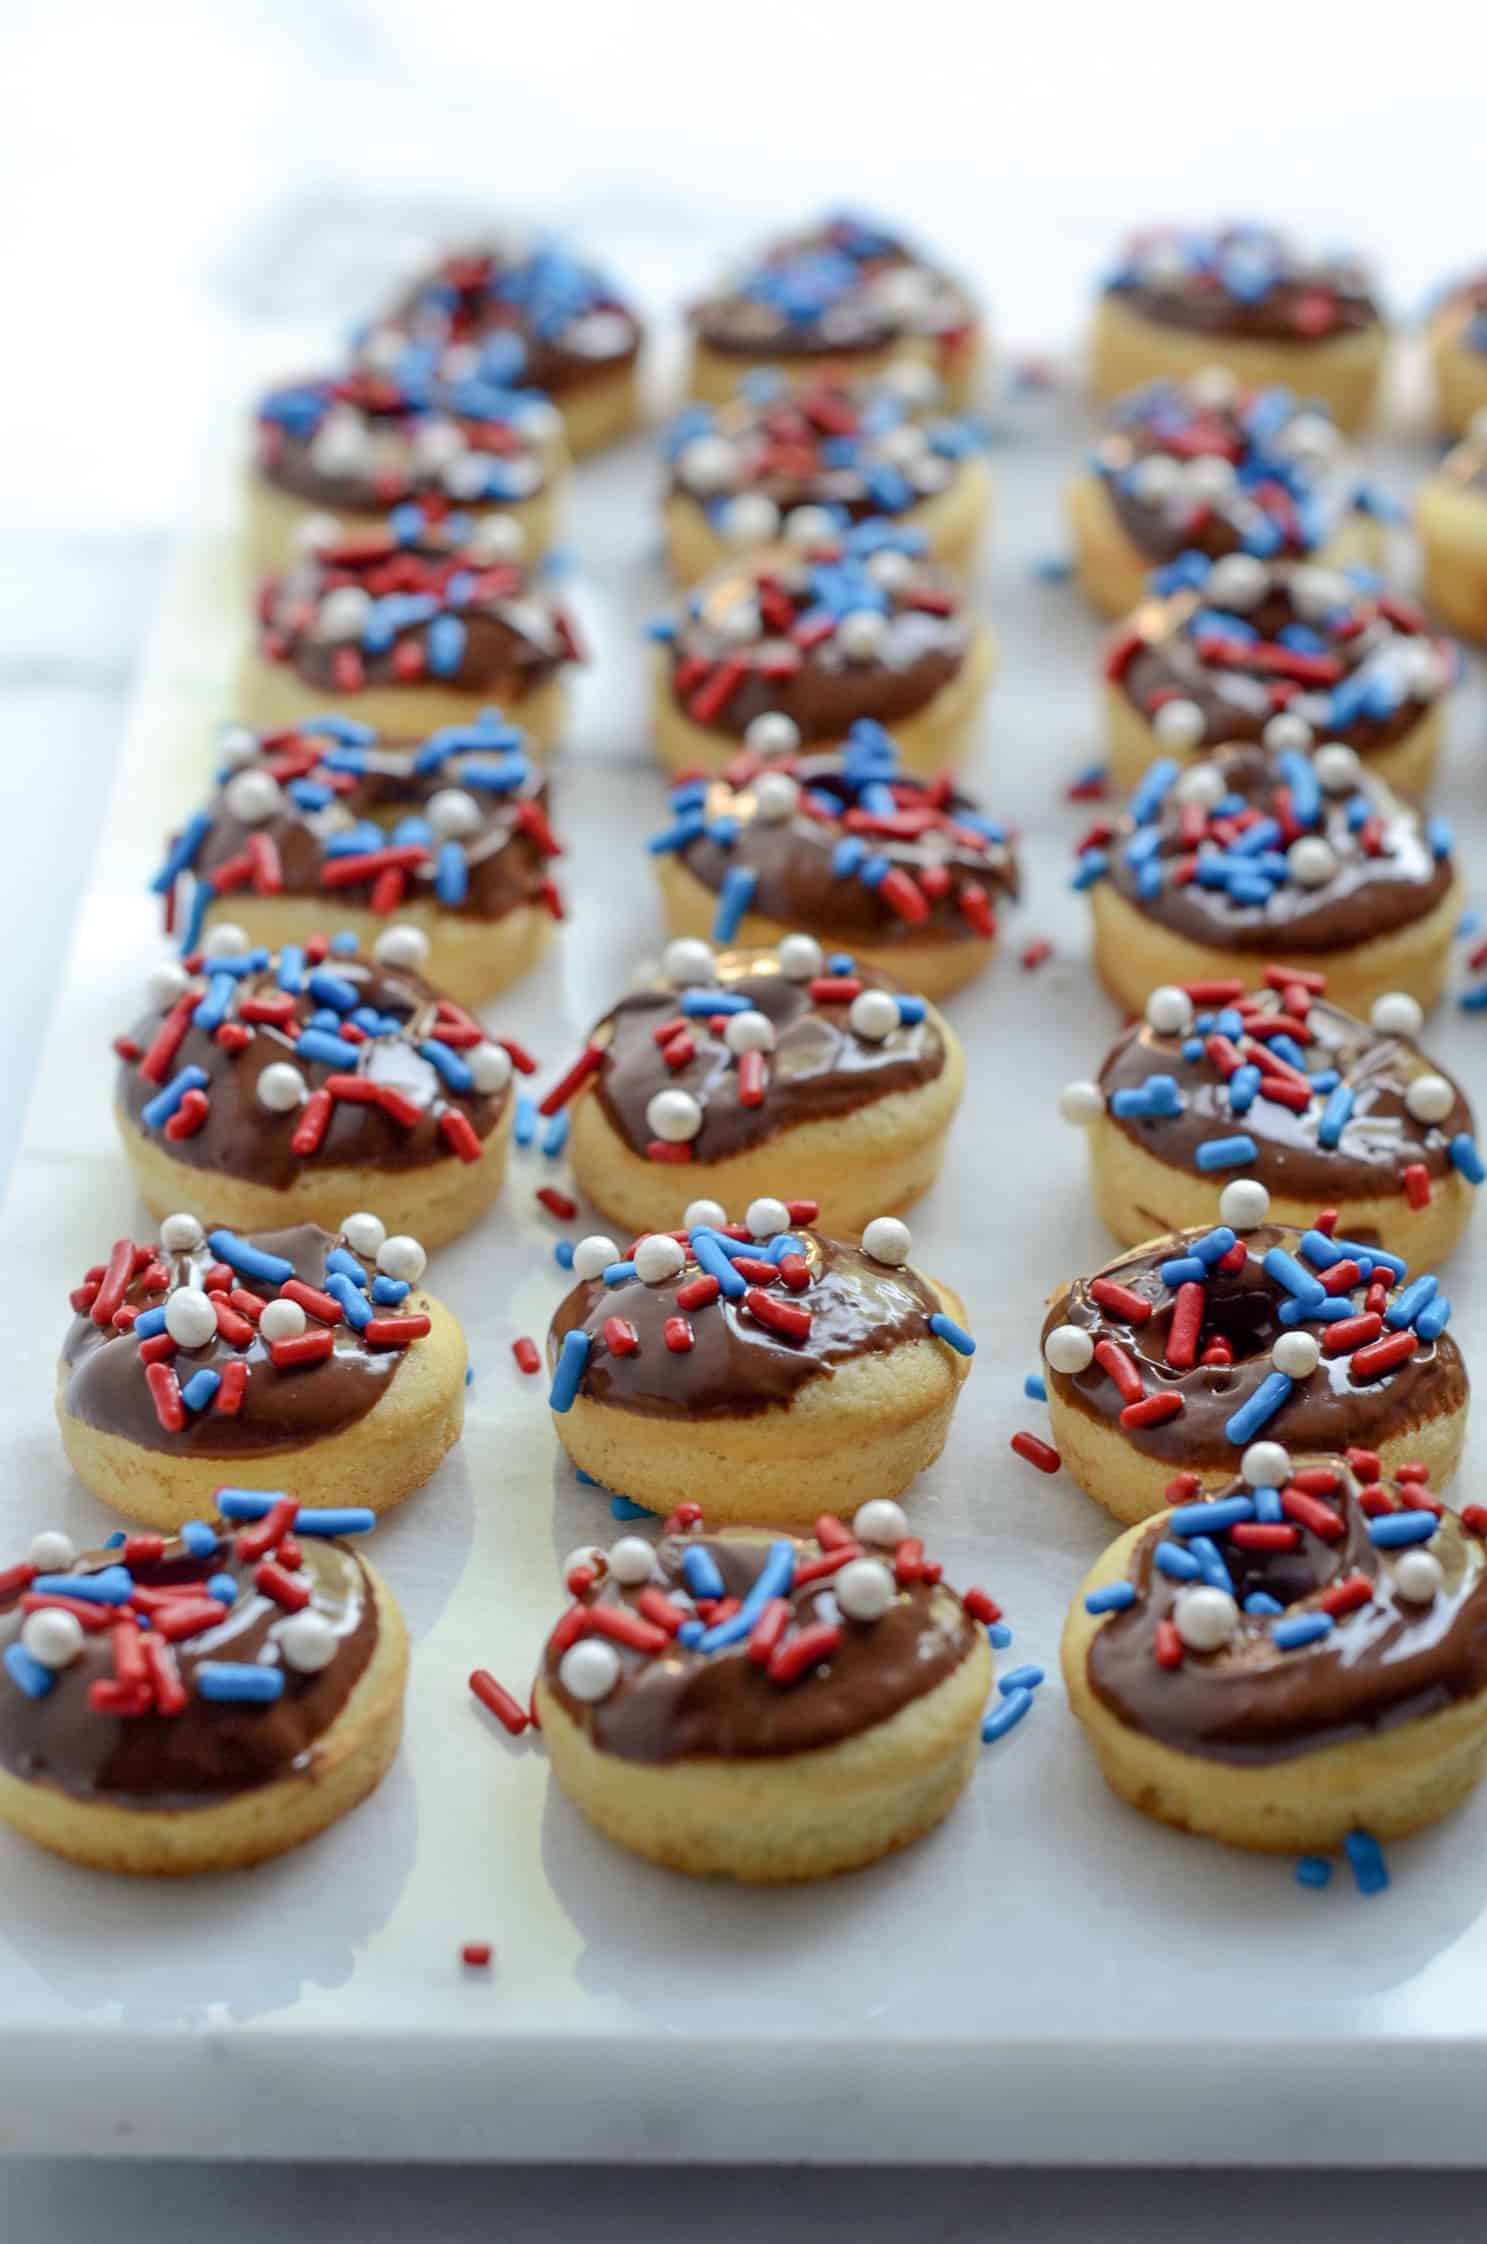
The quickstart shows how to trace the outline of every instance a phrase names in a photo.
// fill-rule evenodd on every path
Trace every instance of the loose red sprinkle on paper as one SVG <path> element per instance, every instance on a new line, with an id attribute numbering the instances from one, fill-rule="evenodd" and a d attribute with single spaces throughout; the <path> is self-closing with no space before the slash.
<path id="1" fill-rule="evenodd" d="M 462 1945 L 460 1952 L 460 1960 L 465 1966 L 478 1969 L 485 1969 L 491 1964 L 493 1950 L 488 1942 L 468 1942 Z"/>
<path id="2" fill-rule="evenodd" d="M 532 1337 L 522 1335 L 512 1342 L 512 1353 L 520 1370 L 529 1375 L 537 1373 L 541 1365 L 540 1353 Z"/>
<path id="3" fill-rule="evenodd" d="M 1060 1470 L 1062 1460 L 1057 1450 L 1030 1432 L 1019 1431 L 1010 1438 L 1010 1449 L 1043 1473 L 1051 1475 Z"/>

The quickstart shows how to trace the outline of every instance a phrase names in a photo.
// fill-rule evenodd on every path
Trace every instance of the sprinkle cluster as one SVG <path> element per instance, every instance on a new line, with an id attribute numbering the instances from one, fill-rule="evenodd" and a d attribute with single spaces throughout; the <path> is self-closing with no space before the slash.
<path id="1" fill-rule="evenodd" d="M 1192 294 L 1225 297 L 1238 307 L 1259 306 L 1282 294 L 1289 298 L 1288 321 L 1298 341 L 1320 341 L 1331 335 L 1361 308 L 1374 318 L 1364 269 L 1351 254 L 1310 257 L 1274 229 L 1254 222 L 1207 229 L 1171 226 L 1148 229 L 1129 238 L 1104 285 L 1111 292 L 1183 297 Z"/>
<path id="2" fill-rule="evenodd" d="M 266 1705 L 284 1696 L 290 1671 L 310 1677 L 330 1664 L 342 1640 L 331 1621 L 315 1609 L 298 1539 L 365 1533 L 375 1522 L 366 1508 L 306 1509 L 285 1493 L 218 1489 L 219 1524 L 189 1521 L 176 1540 L 138 1530 L 109 1538 L 116 1555 L 102 1566 L 81 1565 L 69 1537 L 52 1529 L 37 1536 L 26 1560 L 0 1571 L 0 1598 L 19 1601 L 23 1625 L 2 1656 L 11 1683 L 31 1700 L 47 1697 L 81 1653 L 87 1635 L 108 1633 L 113 1673 L 88 1685 L 90 1710 L 109 1717 L 179 1716 L 195 1696 L 218 1705 Z M 183 1679 L 174 1649 L 220 1628 L 249 1604 L 262 1601 L 282 1609 L 269 1640 L 275 1657 L 249 1662 L 203 1658 Z M 216 1567 L 206 1578 L 168 1579 L 153 1587 L 135 1574 L 181 1554 Z M 240 1581 L 230 1567 L 251 1568 L 249 1581 Z"/>
<path id="3" fill-rule="evenodd" d="M 486 380 L 509 384 L 529 376 L 534 359 L 545 360 L 554 350 L 594 363 L 632 356 L 638 338 L 635 322 L 612 279 L 549 236 L 530 241 L 512 238 L 448 256 L 431 273 L 417 280 L 394 312 L 353 339 L 359 355 L 377 367 L 399 364 L 411 334 L 416 344 L 437 349 L 445 376 L 458 381 L 477 368 Z"/>
<path id="4" fill-rule="evenodd" d="M 902 242 L 871 221 L 849 212 L 833 213 L 816 229 L 776 241 L 730 278 L 733 295 L 765 312 L 778 329 L 801 337 L 815 330 L 823 347 L 849 344 L 882 327 L 896 334 L 935 336 L 946 354 L 958 350 L 970 337 L 969 313 L 963 297 L 946 278 L 911 254 Z M 704 327 L 710 304 L 701 309 Z"/>

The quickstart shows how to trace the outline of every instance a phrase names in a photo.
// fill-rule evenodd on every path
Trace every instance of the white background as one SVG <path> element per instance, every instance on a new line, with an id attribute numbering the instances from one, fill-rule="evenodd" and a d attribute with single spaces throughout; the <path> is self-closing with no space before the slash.
<path id="1" fill-rule="evenodd" d="M 1014 348 L 1066 342 L 1077 330 L 1085 285 L 1123 224 L 1156 216 L 1272 215 L 1376 253 L 1392 303 L 1407 314 L 1445 270 L 1487 256 L 1481 127 L 1481 15 L 1446 6 L 1272 9 L 884 6 L 621 7 L 281 0 L 133 6 L 14 0 L 0 8 L 0 299 L 7 313 L 0 362 L 0 688 L 0 817 L 9 843 L 10 922 L 28 969 L 9 1009 L 0 1102 L 0 1159 L 12 1152 L 27 1076 L 92 837 L 130 667 L 168 530 L 183 508 L 202 406 L 246 324 L 324 312 L 328 338 L 426 231 L 486 212 L 528 211 L 572 229 L 624 270 L 655 310 L 704 278 L 719 252 L 826 200 L 852 199 L 921 230 L 985 289 L 999 331 Z M 896 2198 L 887 2180 L 593 2182 L 556 2197 L 545 2177 L 282 2177 L 263 2183 L 15 2168 L 0 2173 L 0 2232 L 179 2235 L 405 2235 L 417 2219 L 434 2235 L 713 2234 L 743 2244 L 755 2234 L 1134 2235 L 1155 2221 L 1201 2240 L 1271 2228 L 1359 2237 L 1459 2223 L 1465 2185 L 1413 2183 L 1386 2208 L 1385 2183 L 1165 2178 L 1142 2197 L 1139 2178 L 913 2182 Z"/>

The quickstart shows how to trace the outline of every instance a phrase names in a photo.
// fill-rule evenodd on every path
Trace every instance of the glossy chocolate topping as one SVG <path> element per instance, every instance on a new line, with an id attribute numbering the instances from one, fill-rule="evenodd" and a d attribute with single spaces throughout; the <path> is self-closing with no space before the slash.
<path id="1" fill-rule="evenodd" d="M 1401 1192 L 1404 1168 L 1418 1163 L 1435 1179 L 1451 1174 L 1450 1140 L 1460 1133 L 1474 1134 L 1472 1111 L 1460 1089 L 1444 1121 L 1430 1124 L 1411 1117 L 1404 1099 L 1409 1083 L 1424 1074 L 1440 1072 L 1408 1038 L 1381 1034 L 1340 1008 L 1314 997 L 1305 1016 L 1307 1072 L 1338 1075 L 1355 1100 L 1335 1148 L 1322 1147 L 1318 1137 L 1327 1096 L 1315 1093 L 1302 1111 L 1260 1093 L 1236 1118 L 1223 1072 L 1207 1051 L 1193 1059 L 1184 1057 L 1185 1038 L 1160 1034 L 1143 1021 L 1129 1026 L 1115 1042 L 1098 1075 L 1111 1123 L 1151 1158 L 1193 1175 L 1201 1174 L 1195 1157 L 1199 1146 L 1242 1129 L 1257 1150 L 1244 1169 L 1275 1193 L 1321 1206 L 1341 1200 L 1384 1197 Z M 1116 1115 L 1107 1105 L 1112 1093 L 1142 1085 L 1153 1072 L 1175 1078 L 1183 1103 L 1182 1112 L 1166 1118 Z M 1253 1000 L 1270 1018 L 1287 1014 L 1287 1002 L 1278 990 L 1261 989 Z M 1264 1061 L 1264 1043 L 1245 1038 L 1238 1049 L 1246 1062 Z"/>
<path id="2" fill-rule="evenodd" d="M 484 696 L 503 709 L 515 707 L 577 656 L 568 618 L 549 593 L 510 558 L 493 558 L 481 525 L 464 514 L 436 518 L 412 506 L 390 526 L 360 531 L 336 544 L 319 546 L 283 575 L 264 584 L 259 605 L 259 650 L 265 659 L 290 666 L 307 688 L 339 699 L 370 688 L 429 686 Z"/>
<path id="3" fill-rule="evenodd" d="M 1260 902 L 1241 901 L 1225 886 L 1174 877 L 1188 861 L 1199 865 L 1202 856 L 1185 840 L 1184 809 L 1179 790 L 1169 792 L 1156 820 L 1161 838 L 1155 860 L 1165 876 L 1154 893 L 1142 894 L 1140 867 L 1130 864 L 1124 844 L 1133 829 L 1124 821 L 1110 850 L 1109 871 L 1117 890 L 1144 916 L 1207 948 L 1279 957 L 1347 950 L 1423 919 L 1448 896 L 1456 876 L 1449 854 L 1436 855 L 1417 814 L 1366 771 L 1348 793 L 1324 796 L 1319 823 L 1312 830 L 1330 844 L 1334 862 L 1329 879 L 1311 886 L 1288 875 Z M 1221 772 L 1230 798 L 1272 817 L 1286 779 L 1270 753 L 1256 746 L 1215 750 L 1206 760 Z M 1368 819 L 1355 827 L 1349 807 L 1361 798 L 1368 805 Z"/>
<path id="4" fill-rule="evenodd" d="M 514 240 L 471 245 L 447 255 L 411 280 L 397 298 L 385 322 L 374 328 L 366 346 L 381 356 L 395 351 L 398 335 L 456 354 L 478 346 L 481 363 L 490 371 L 558 397 L 626 368 L 638 354 L 642 327 L 608 277 L 551 242 L 531 243 Z M 455 355 L 452 373 L 464 374 L 466 359 Z"/>
<path id="5" fill-rule="evenodd" d="M 826 509 L 836 523 L 863 524 L 901 516 L 950 487 L 967 458 L 984 450 L 985 436 L 973 421 L 944 412 L 938 378 L 921 361 L 896 362 L 876 377 L 845 381 L 820 378 L 793 384 L 782 374 L 753 373 L 746 390 L 715 406 L 689 405 L 669 430 L 662 446 L 670 468 L 669 495 L 703 507 L 720 533 L 730 536 L 729 504 L 740 495 L 747 501 L 751 520 L 749 544 L 760 542 L 757 519 L 762 501 L 774 509 L 777 524 L 799 509 Z"/>
<path id="6" fill-rule="evenodd" d="M 690 1259 L 678 1277 L 655 1285 L 631 1278 L 609 1286 L 601 1279 L 577 1284 L 559 1305 L 549 1331 L 549 1351 L 554 1357 L 566 1332 L 583 1327 L 592 1342 L 578 1392 L 591 1401 L 647 1415 L 671 1417 L 745 1417 L 788 1404 L 801 1387 L 855 1357 L 889 1354 L 904 1344 L 928 1337 L 928 1318 L 942 1307 L 935 1285 L 909 1267 L 890 1268 L 853 1246 L 795 1226 L 811 1281 L 802 1291 L 772 1286 L 771 1299 L 810 1312 L 810 1331 L 802 1338 L 771 1329 L 743 1300 L 717 1299 L 689 1310 L 678 1306 L 677 1292 L 699 1276 L 699 1265 Z M 667 1346 L 665 1324 L 680 1315 L 690 1321 L 694 1346 L 681 1352 Z M 639 1344 L 631 1353 L 617 1353 L 604 1329 L 616 1317 L 632 1329 Z"/>
<path id="7" fill-rule="evenodd" d="M 1306 722 L 1318 739 L 1345 741 L 1363 758 L 1392 746 L 1411 732 L 1449 684 L 1454 665 L 1417 610 L 1391 597 L 1364 595 L 1330 571 L 1321 576 L 1282 562 L 1266 565 L 1262 598 L 1233 612 L 1207 590 L 1181 590 L 1142 602 L 1129 623 L 1140 644 L 1126 658 L 1118 684 L 1128 700 L 1150 720 L 1173 698 L 1195 704 L 1205 720 L 1198 747 L 1260 741 L 1271 720 L 1283 712 Z M 1337 585 L 1344 597 L 1328 616 L 1318 617 L 1312 587 Z"/>
<path id="8" fill-rule="evenodd" d="M 1302 1234 L 1288 1226 L 1266 1225 L 1244 1236 L 1245 1258 L 1238 1269 L 1215 1268 L 1209 1273 L 1197 1357 L 1217 1338 L 1229 1343 L 1234 1362 L 1173 1369 L 1166 1358 L 1178 1289 L 1162 1281 L 1162 1265 L 1181 1256 L 1185 1245 L 1206 1235 L 1201 1229 L 1181 1232 L 1124 1254 L 1058 1296 L 1044 1320 L 1043 1338 L 1057 1325 L 1072 1324 L 1089 1333 L 1097 1346 L 1113 1341 L 1133 1359 L 1146 1394 L 1168 1390 L 1182 1397 L 1182 1411 L 1160 1423 L 1134 1427 L 1119 1423 L 1127 1399 L 1099 1359 L 1072 1376 L 1045 1366 L 1045 1377 L 1061 1399 L 1094 1421 L 1115 1428 L 1141 1455 L 1178 1467 L 1236 1464 L 1250 1438 L 1276 1439 L 1297 1455 L 1340 1452 L 1352 1444 L 1370 1448 L 1464 1407 L 1469 1392 L 1465 1364 L 1450 1333 L 1418 1342 L 1411 1358 L 1371 1378 L 1355 1373 L 1351 1354 L 1322 1355 L 1317 1368 L 1294 1388 L 1258 1434 L 1231 1441 L 1225 1425 L 1272 1373 L 1271 1349 L 1287 1328 L 1278 1312 L 1291 1295 L 1263 1267 L 1263 1258 L 1275 1246 L 1295 1256 Z M 1147 1317 L 1136 1322 L 1093 1298 L 1091 1285 L 1110 1280 L 1151 1304 Z M 1344 1295 L 1357 1315 L 1364 1314 L 1368 1286 L 1361 1282 Z M 1325 1341 L 1324 1323 L 1306 1328 Z"/>
<path id="9" fill-rule="evenodd" d="M 964 344 L 976 321 L 973 307 L 959 285 L 891 235 L 851 219 L 835 219 L 772 242 L 722 288 L 694 305 L 688 316 L 697 335 L 712 351 L 741 358 L 789 358 L 880 350 L 909 337 L 934 336 L 947 354 Z"/>
<path id="10" fill-rule="evenodd" d="M 411 499 L 433 498 L 480 506 L 515 505 L 533 497 L 552 481 L 558 464 L 547 422 L 554 410 L 536 391 L 520 393 L 427 378 L 412 384 L 373 369 L 351 368 L 344 372 L 285 384 L 268 393 L 259 404 L 255 462 L 264 481 L 320 510 L 383 517 L 390 507 Z"/>
<path id="11" fill-rule="evenodd" d="M 206 1286 L 240 1313 L 229 1330 L 201 1347 L 179 1349 L 168 1361 L 182 1387 L 203 1367 L 219 1373 L 236 1362 L 248 1370 L 240 1401 L 232 1412 L 210 1406 L 186 1410 L 180 1429 L 170 1430 L 161 1421 L 140 1353 L 142 1341 L 132 1327 L 100 1326 L 86 1307 L 76 1312 L 62 1347 L 60 1407 L 76 1420 L 143 1448 L 173 1455 L 226 1459 L 294 1450 L 355 1424 L 377 1406 L 396 1375 L 407 1346 L 369 1343 L 344 1319 L 333 1326 L 334 1349 L 323 1361 L 279 1367 L 256 1330 L 257 1304 L 279 1296 L 280 1283 L 232 1273 L 206 1243 L 187 1253 L 149 1252 L 123 1294 L 123 1314 L 159 1309 L 180 1286 Z M 323 1292 L 331 1251 L 352 1254 L 343 1241 L 311 1224 L 251 1234 L 251 1246 L 291 1263 L 296 1280 Z M 427 1318 L 428 1299 L 416 1289 L 377 1312 L 388 1318 Z M 353 1255 L 370 1280 L 375 1266 Z M 311 1330 L 322 1322 L 311 1310 Z"/>
<path id="12" fill-rule="evenodd" d="M 194 1556 L 179 1539 L 167 1541 L 160 1559 L 132 1560 L 129 1569 L 138 1587 L 205 1594 L 211 1577 L 231 1574 L 238 1596 L 224 1619 L 169 1647 L 187 1699 L 180 1712 L 121 1715 L 97 1710 L 88 1702 L 91 1687 L 116 1676 L 110 1630 L 84 1631 L 81 1655 L 60 1671 L 47 1695 L 33 1699 L 0 1676 L 0 1767 L 18 1779 L 114 1807 L 158 1810 L 203 1808 L 297 1773 L 313 1774 L 319 1746 L 372 1659 L 378 1636 L 377 1606 L 362 1563 L 346 1545 L 318 1537 L 301 1538 L 298 1574 L 312 1586 L 311 1609 L 331 1624 L 340 1641 L 328 1665 L 314 1673 L 298 1671 L 282 1657 L 274 1636 L 286 1610 L 254 1586 L 254 1564 L 237 1559 L 230 1530 L 211 1556 Z M 283 1694 L 269 1703 L 226 1703 L 201 1697 L 195 1681 L 202 1662 L 243 1663 L 283 1671 Z M 24 1616 L 17 1590 L 0 1611 L 0 1646 L 17 1640 Z M 86 1553 L 70 1571 L 84 1577 L 119 1561 L 118 1551 Z"/>
<path id="13" fill-rule="evenodd" d="M 581 1725 L 596 1748 L 622 1759 L 654 1765 L 691 1759 L 753 1760 L 824 1749 L 871 1729 L 942 1684 L 974 1650 L 978 1628 L 953 1590 L 921 1579 L 906 1584 L 879 1618 L 868 1623 L 843 1619 L 826 1574 L 788 1591 L 792 1629 L 840 1625 L 842 1640 L 826 1661 L 791 1684 L 780 1684 L 749 1656 L 746 1640 L 705 1653 L 672 1640 L 660 1656 L 617 1645 L 622 1670 L 614 1688 L 598 1703 L 578 1701 L 559 1680 L 561 1654 L 547 1649 L 543 1678 L 570 1718 Z M 608 1574 L 580 1600 L 586 1607 L 622 1605 L 637 1613 L 641 1591 L 688 1594 L 681 1564 L 687 1550 L 705 1550 L 714 1561 L 728 1597 L 744 1600 L 777 1542 L 793 1540 L 799 1569 L 823 1555 L 814 1540 L 741 1533 L 671 1536 L 658 1543 L 653 1581 L 638 1588 L 622 1587 Z"/>
<path id="14" fill-rule="evenodd" d="M 937 1015 L 896 1028 L 881 1041 L 860 1036 L 849 1025 L 851 998 L 812 997 L 812 984 L 786 977 L 773 951 L 720 952 L 713 986 L 730 998 L 742 997 L 773 1024 L 777 1041 L 765 1058 L 768 1085 L 759 1104 L 745 1104 L 740 1094 L 738 1060 L 724 1039 L 725 1016 L 688 1015 L 685 1031 L 696 1051 L 680 1069 L 667 1065 L 654 1031 L 677 1017 L 679 990 L 669 986 L 629 994 L 597 1026 L 588 1041 L 605 1046 L 605 1060 L 595 1079 L 597 1098 L 612 1129 L 632 1151 L 643 1156 L 655 1137 L 645 1112 L 656 1092 L 673 1086 L 689 1092 L 702 1107 L 702 1129 L 692 1142 L 695 1159 L 711 1162 L 765 1144 L 781 1130 L 850 1114 L 892 1093 L 917 1089 L 942 1074 L 947 1056 Z M 851 980 L 867 988 L 891 988 L 886 978 L 858 969 Z M 701 987 L 692 984 L 685 994 L 694 999 Z"/>
<path id="15" fill-rule="evenodd" d="M 1350 255 L 1310 256 L 1273 229 L 1250 224 L 1227 226 L 1208 232 L 1161 228 L 1132 238 L 1106 288 L 1143 317 L 1159 325 L 1216 337 L 1248 338 L 1298 346 L 1360 333 L 1378 325 L 1379 311 L 1362 268 Z"/>
<path id="16" fill-rule="evenodd" d="M 831 547 L 807 555 L 779 552 L 729 565 L 708 578 L 680 608 L 669 650 L 671 692 L 675 705 L 696 722 L 741 741 L 755 717 L 776 712 L 790 719 L 805 744 L 840 741 L 861 717 L 892 725 L 921 711 L 958 676 L 972 634 L 958 589 L 943 571 L 889 547 L 863 563 Z M 865 647 L 837 619 L 845 613 L 874 618 Z"/>
<path id="17" fill-rule="evenodd" d="M 457 1157 L 451 1131 L 467 1144 L 459 1115 L 482 1142 L 497 1128 L 510 1094 L 453 1088 L 426 1050 L 434 1047 L 445 1070 L 468 1077 L 469 1034 L 479 1035 L 479 1023 L 413 973 L 340 951 L 318 968 L 286 968 L 299 987 L 292 995 L 281 984 L 281 954 L 232 981 L 230 997 L 211 988 L 211 958 L 191 977 L 184 992 L 141 1017 L 124 1043 L 140 1057 L 122 1058 L 117 1080 L 117 1104 L 132 1124 L 189 1167 L 287 1191 L 308 1166 L 408 1170 Z M 348 1075 L 397 1095 L 385 1106 L 336 1094 L 323 1135 L 302 1151 L 293 1142 L 309 1120 L 303 1107 L 268 1106 L 258 1092 L 266 1068 L 294 1066 L 309 1097 L 327 1083 L 338 1089 Z M 166 1142 L 163 1125 L 144 1118 L 163 1081 L 185 1067 L 201 1070 L 209 1109 L 199 1128 Z M 194 1013 L 168 1064 L 143 1072 L 168 1025 L 192 1004 L 213 1026 L 196 1026 Z M 320 1058 L 309 1057 L 298 1035 L 327 1010 L 315 985 L 336 990 L 341 1010 L 309 1033 Z M 361 1041 L 345 1046 L 345 1022 Z M 223 1043 L 218 1012 L 230 1029 Z"/>
<path id="18" fill-rule="evenodd" d="M 680 850 L 681 863 L 704 886 L 718 891 L 731 867 L 744 865 L 757 875 L 749 910 L 784 924 L 904 950 L 906 975 L 912 975 L 911 951 L 917 942 L 988 938 L 979 906 L 1019 893 L 1018 869 L 1011 845 L 961 822 L 961 815 L 981 817 L 972 799 L 947 784 L 901 775 L 892 780 L 896 808 L 881 816 L 862 806 L 842 754 L 773 758 L 768 767 L 797 777 L 804 792 L 801 807 L 783 820 L 760 816 L 751 782 L 765 762 L 751 756 L 730 767 L 738 784 L 725 777 L 709 784 L 706 800 L 707 829 Z M 861 859 L 884 858 L 913 878 L 927 909 L 922 916 L 906 917 L 878 886 L 839 868 L 838 847 L 852 837 L 865 844 Z"/>
<path id="19" fill-rule="evenodd" d="M 1336 1459 L 1339 1487 L 1321 1501 L 1347 1523 L 1341 1535 L 1298 1525 L 1296 1547 L 1280 1552 L 1240 1550 L 1226 1539 L 1223 1552 L 1239 1602 L 1261 1591 L 1285 1607 L 1288 1619 L 1319 1612 L 1328 1589 L 1362 1576 L 1372 1591 L 1367 1602 L 1339 1615 L 1329 1636 L 1285 1650 L 1271 1641 L 1277 1616 L 1241 1614 L 1231 1642 L 1206 1654 L 1185 1648 L 1179 1666 L 1161 1667 L 1152 1650 L 1157 1624 L 1170 1618 L 1184 1584 L 1168 1578 L 1155 1564 L 1156 1549 L 1171 1532 L 1160 1515 L 1144 1532 L 1127 1570 L 1138 1601 L 1102 1621 L 1087 1653 L 1087 1676 L 1094 1694 L 1122 1724 L 1177 1750 L 1234 1766 L 1259 1766 L 1357 1740 L 1443 1711 L 1487 1688 L 1487 1570 L 1482 1543 L 1448 1512 L 1427 1547 L 1443 1568 L 1443 1584 L 1428 1601 L 1406 1599 L 1395 1586 L 1394 1553 L 1372 1543 L 1353 1474 Z M 1387 1483 L 1394 1508 L 1412 1509 L 1421 1497 L 1415 1484 Z M 1237 1482 L 1215 1493 L 1218 1500 L 1250 1492 Z"/>
<path id="20" fill-rule="evenodd" d="M 435 755 L 433 741 L 417 745 L 365 737 L 348 744 L 314 720 L 288 732 L 242 737 L 236 762 L 222 773 L 191 868 L 222 891 L 310 897 L 323 901 L 331 926 L 338 908 L 372 909 L 393 918 L 401 906 L 420 901 L 461 918 L 494 921 L 520 906 L 555 907 L 549 863 L 561 850 L 547 821 L 548 790 L 538 768 L 520 751 L 496 748 L 514 729 L 485 718 L 446 736 L 468 745 Z M 233 777 L 264 773 L 282 790 L 268 818 L 239 815 Z M 430 806 L 455 792 L 461 817 L 443 820 L 447 800 L 429 817 Z M 400 865 L 391 875 L 378 853 L 391 845 L 401 850 Z M 487 784 L 498 763 L 504 776 L 498 790 Z M 467 765 L 483 783 L 466 783 Z"/>

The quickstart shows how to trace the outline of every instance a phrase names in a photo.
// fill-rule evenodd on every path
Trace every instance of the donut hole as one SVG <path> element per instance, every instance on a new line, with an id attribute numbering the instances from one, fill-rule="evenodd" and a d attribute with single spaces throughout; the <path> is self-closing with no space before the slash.
<path id="1" fill-rule="evenodd" d="M 1288 1609 L 1315 1595 L 1341 1577 L 1344 1570 L 1336 1547 L 1325 1543 L 1305 1527 L 1300 1529 L 1300 1542 L 1291 1550 L 1278 1551 L 1245 1549 L 1226 1536 L 1222 1546 L 1235 1597 L 1242 1607 L 1249 1596 L 1261 1592 Z"/>

